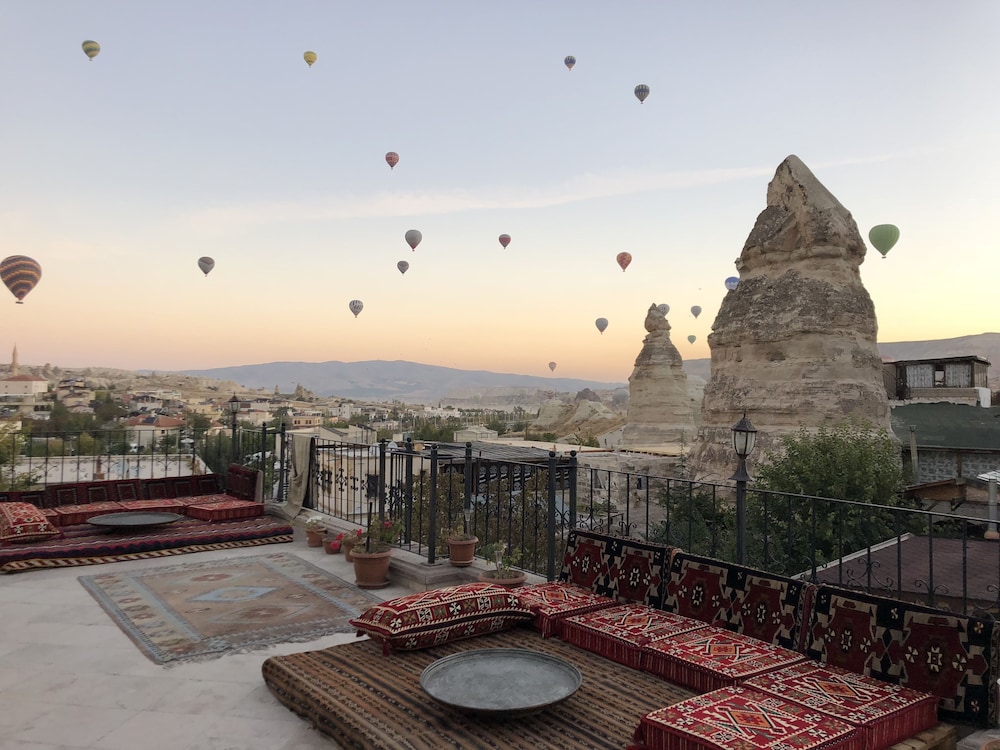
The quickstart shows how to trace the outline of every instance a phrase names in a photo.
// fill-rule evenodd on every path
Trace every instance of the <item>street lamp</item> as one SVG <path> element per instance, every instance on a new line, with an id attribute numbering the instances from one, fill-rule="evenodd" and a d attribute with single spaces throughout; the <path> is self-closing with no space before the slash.
<path id="1" fill-rule="evenodd" d="M 736 549 L 737 563 L 741 565 L 745 564 L 746 509 L 746 490 L 747 482 L 753 481 L 747 470 L 746 459 L 755 446 L 757 431 L 744 413 L 742 419 L 731 428 L 732 434 L 733 447 L 739 459 L 738 467 L 734 475 L 729 479 L 736 482 Z"/>
<path id="2" fill-rule="evenodd" d="M 240 410 L 241 403 L 234 393 L 232 397 L 228 401 L 229 410 L 231 415 L 232 442 L 232 451 L 231 462 L 236 464 L 237 448 L 237 416 Z"/>

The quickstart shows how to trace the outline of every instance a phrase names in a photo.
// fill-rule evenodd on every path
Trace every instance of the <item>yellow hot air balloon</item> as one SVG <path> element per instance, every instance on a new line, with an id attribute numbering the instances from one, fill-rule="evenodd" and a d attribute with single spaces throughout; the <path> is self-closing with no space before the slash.
<path id="1" fill-rule="evenodd" d="M 98 55 L 101 49 L 100 45 L 96 41 L 90 40 L 85 40 L 82 44 L 83 51 L 91 61 Z"/>
<path id="2" fill-rule="evenodd" d="M 307 51 L 303 54 L 303 58 L 310 68 L 317 60 L 317 54 L 312 51 Z"/>

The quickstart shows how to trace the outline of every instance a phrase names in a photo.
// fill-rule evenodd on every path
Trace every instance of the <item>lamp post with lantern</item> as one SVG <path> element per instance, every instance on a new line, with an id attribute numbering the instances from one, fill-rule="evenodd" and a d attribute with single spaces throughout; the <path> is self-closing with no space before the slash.
<path id="1" fill-rule="evenodd" d="M 746 550 L 746 497 L 747 483 L 753 480 L 747 470 L 746 459 L 755 447 L 757 431 L 744 413 L 742 418 L 732 429 L 733 448 L 739 459 L 738 467 L 734 475 L 729 479 L 736 482 L 736 551 L 737 563 L 741 565 L 745 564 Z"/>

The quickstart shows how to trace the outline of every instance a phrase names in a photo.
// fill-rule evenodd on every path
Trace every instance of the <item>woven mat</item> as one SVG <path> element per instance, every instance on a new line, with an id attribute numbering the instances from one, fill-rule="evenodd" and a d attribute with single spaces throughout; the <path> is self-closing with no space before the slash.
<path id="1" fill-rule="evenodd" d="M 600 748 L 626 748 L 643 715 L 693 695 L 656 677 L 626 667 L 554 639 L 542 639 L 539 633 L 529 628 L 518 628 L 492 635 L 475 637 L 421 651 L 397 652 L 384 657 L 378 644 L 370 640 L 266 659 L 261 669 L 266 683 L 278 700 L 331 737 L 342 748 L 433 750 L 444 748 L 494 748 L 530 750 Z M 472 717 L 437 703 L 422 690 L 419 680 L 422 670 L 438 658 L 459 652 L 484 648 L 525 648 L 559 657 L 573 663 L 583 674 L 582 686 L 572 697 L 536 715 L 507 720 Z"/>
<path id="2" fill-rule="evenodd" d="M 117 571 L 95 576 L 81 576 L 80 582 L 148 658 L 159 664 L 215 658 L 227 653 L 251 651 L 280 643 L 310 641 L 334 633 L 352 631 L 349 621 L 377 600 L 330 573 L 288 553 L 277 553 L 132 571 Z"/>

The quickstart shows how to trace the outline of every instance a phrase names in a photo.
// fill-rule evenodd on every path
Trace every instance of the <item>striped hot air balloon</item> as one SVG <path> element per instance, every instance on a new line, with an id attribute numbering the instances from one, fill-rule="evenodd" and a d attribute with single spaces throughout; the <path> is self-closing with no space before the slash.
<path id="1" fill-rule="evenodd" d="M 18 304 L 22 304 L 24 299 L 32 290 L 41 278 L 41 267 L 34 259 L 21 255 L 15 255 L 5 258 L 0 264 L 0 278 L 15 297 Z"/>
<path id="2" fill-rule="evenodd" d="M 635 87 L 634 92 L 637 99 L 642 103 L 648 96 L 650 92 L 649 86 L 645 84 L 640 84 Z"/>
<path id="3" fill-rule="evenodd" d="M 82 50 L 91 61 L 98 55 L 101 49 L 100 44 L 92 40 L 85 40 L 82 44 Z"/>

